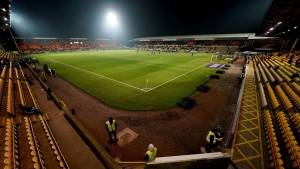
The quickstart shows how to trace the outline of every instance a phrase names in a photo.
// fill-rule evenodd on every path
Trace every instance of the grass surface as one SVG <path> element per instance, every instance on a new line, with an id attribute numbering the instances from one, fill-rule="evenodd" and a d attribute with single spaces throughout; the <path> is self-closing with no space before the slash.
<path id="1" fill-rule="evenodd" d="M 55 70 L 57 74 L 82 89 L 106 103 L 112 106 L 129 110 L 152 110 L 168 108 L 174 106 L 183 97 L 188 95 L 195 90 L 197 86 L 202 84 L 209 79 L 209 75 L 214 74 L 217 68 L 204 68 L 211 62 L 211 54 L 195 54 L 191 57 L 191 53 L 158 53 L 151 55 L 149 51 L 139 51 L 139 54 L 134 50 L 115 50 L 111 51 L 107 50 L 105 51 L 85 51 L 75 52 L 53 53 L 46 53 L 38 55 L 28 55 L 37 59 L 41 65 L 46 64 L 51 68 Z"/>

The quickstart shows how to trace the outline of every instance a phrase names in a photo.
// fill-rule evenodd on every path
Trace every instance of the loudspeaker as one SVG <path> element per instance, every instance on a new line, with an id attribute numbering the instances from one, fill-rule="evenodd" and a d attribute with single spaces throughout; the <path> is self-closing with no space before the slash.
<path id="1" fill-rule="evenodd" d="M 186 110 L 189 110 L 195 105 L 196 101 L 197 100 L 192 99 L 189 97 L 184 97 L 177 102 L 177 106 L 182 108 Z"/>
<path id="2" fill-rule="evenodd" d="M 210 78 L 215 79 L 220 79 L 220 76 L 218 75 L 210 75 Z"/>
<path id="3" fill-rule="evenodd" d="M 216 73 L 220 74 L 224 74 L 226 72 L 222 70 L 217 70 Z"/>
<path id="4" fill-rule="evenodd" d="M 206 92 L 210 90 L 210 88 L 209 87 L 204 85 L 199 85 L 201 86 L 197 86 L 196 90 L 200 91 L 205 93 Z"/>

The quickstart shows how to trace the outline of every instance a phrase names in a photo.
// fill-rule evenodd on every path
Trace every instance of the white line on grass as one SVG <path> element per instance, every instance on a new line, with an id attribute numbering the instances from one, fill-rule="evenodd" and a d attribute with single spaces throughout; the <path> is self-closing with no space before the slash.
<path id="1" fill-rule="evenodd" d="M 48 59 L 47 57 L 47 60 L 49 60 L 53 62 L 62 64 L 67 66 L 70 67 L 86 72 L 100 77 L 103 78 L 119 83 L 125 85 L 139 90 L 146 91 L 146 90 L 130 85 L 126 83 L 122 82 L 116 80 L 102 75 L 92 72 L 88 71 L 84 69 L 82 69 L 78 67 L 74 66 L 58 61 L 57 61 L 53 59 Z"/>
<path id="2" fill-rule="evenodd" d="M 47 57 L 47 60 L 49 60 L 53 62 L 58 63 L 74 68 L 88 73 L 93 74 L 102 78 L 105 78 L 112 81 L 128 86 L 142 91 L 148 92 L 153 90 L 174 80 L 175 80 L 183 76 L 187 76 L 185 75 L 196 70 L 204 66 L 209 64 L 210 63 L 212 62 L 209 62 L 198 67 L 183 74 L 174 78 L 159 85 L 155 87 L 151 88 L 140 88 L 121 82 L 114 79 L 109 78 L 105 76 L 92 72 L 88 71 L 84 69 L 79 68 L 75 66 L 70 65 L 59 61 L 57 61 L 53 59 L 48 59 Z"/>
<path id="3" fill-rule="evenodd" d="M 208 64 L 207 62 L 206 64 L 204 64 L 198 67 L 183 74 L 172 79 L 161 84 L 146 91 L 147 92 L 148 92 L 157 88 L 170 82 L 181 77 L 186 75 L 187 74 L 196 70 Z"/>
<path id="4" fill-rule="evenodd" d="M 189 70 L 183 69 L 172 67 L 165 66 L 161 66 L 157 64 L 153 64 L 142 62 L 138 63 L 141 64 L 149 65 L 153 66 L 164 67 L 172 69 L 180 70 L 185 71 L 191 71 Z"/>

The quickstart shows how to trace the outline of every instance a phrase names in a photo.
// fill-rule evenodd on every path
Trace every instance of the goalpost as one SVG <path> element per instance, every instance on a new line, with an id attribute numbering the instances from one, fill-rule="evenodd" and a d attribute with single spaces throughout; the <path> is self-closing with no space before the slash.
<path id="1" fill-rule="evenodd" d="M 213 60 L 217 60 L 218 58 L 218 54 L 216 54 L 212 53 L 211 59 L 210 62 L 214 61 Z M 214 58 L 215 56 L 215 59 Z"/>

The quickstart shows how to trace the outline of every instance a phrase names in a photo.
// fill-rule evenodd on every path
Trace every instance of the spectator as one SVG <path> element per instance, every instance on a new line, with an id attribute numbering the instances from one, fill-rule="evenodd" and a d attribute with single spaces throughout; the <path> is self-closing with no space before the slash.
<path id="1" fill-rule="evenodd" d="M 115 141 L 117 142 L 118 140 L 116 135 L 117 125 L 116 121 L 111 117 L 110 117 L 108 121 L 107 121 L 105 126 L 108 133 L 109 134 L 110 142 L 114 142 L 113 141 L 111 134 L 114 134 Z"/>
<path id="2" fill-rule="evenodd" d="M 145 154 L 144 159 L 146 162 L 150 162 L 154 160 L 155 159 L 158 152 L 158 149 L 156 147 L 155 148 L 153 144 L 149 144 L 148 149 L 148 150 Z"/>

